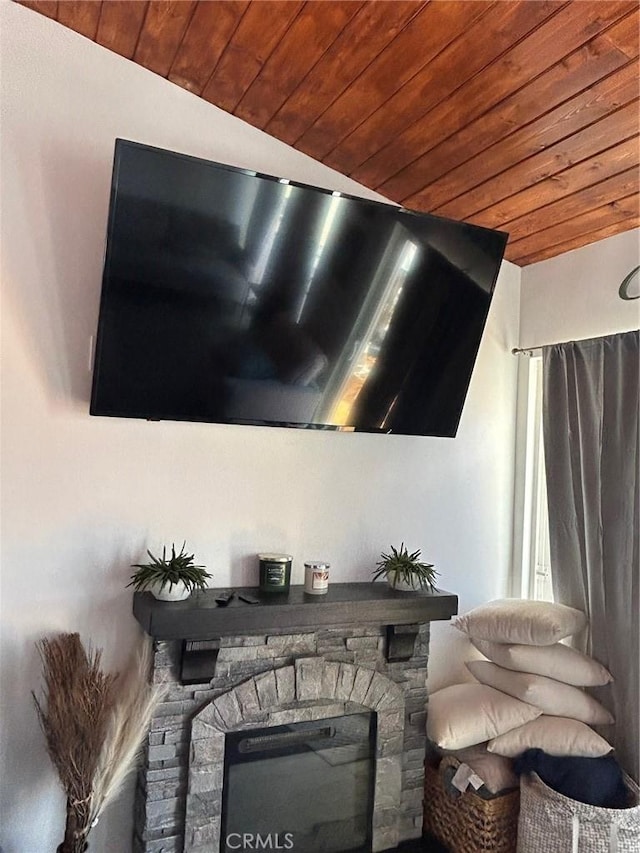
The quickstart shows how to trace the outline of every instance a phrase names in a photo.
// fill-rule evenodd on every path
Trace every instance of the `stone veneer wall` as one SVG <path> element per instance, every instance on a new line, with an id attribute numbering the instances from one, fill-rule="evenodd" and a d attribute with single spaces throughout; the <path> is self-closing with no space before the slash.
<path id="1" fill-rule="evenodd" d="M 361 704 L 389 717 L 382 719 L 376 751 L 376 771 L 380 780 L 386 777 L 389 792 L 399 787 L 398 795 L 380 801 L 381 788 L 377 788 L 374 821 L 375 850 L 391 849 L 401 841 L 421 836 L 422 828 L 426 710 L 426 680 L 429 638 L 429 624 L 420 625 L 412 658 L 405 662 L 388 663 L 385 657 L 385 627 L 340 627 L 301 633 L 221 638 L 214 679 L 206 686 L 183 686 L 179 684 L 180 641 L 155 642 L 153 681 L 166 681 L 170 687 L 152 722 L 144 764 L 137 778 L 134 853 L 182 853 L 186 850 L 198 852 L 197 834 L 207 822 L 199 811 L 192 826 L 186 826 L 187 811 L 194 817 L 194 791 L 190 791 L 189 763 L 196 764 L 207 751 L 202 745 L 202 725 L 217 719 L 217 732 L 256 725 L 263 726 L 301 718 L 293 709 L 306 713 L 306 719 L 318 719 Z M 264 689 L 256 707 L 239 708 L 240 716 L 221 720 L 218 709 L 230 702 L 237 710 L 239 697 L 259 695 L 250 687 L 271 682 L 260 674 L 286 670 L 287 697 Z M 313 695 L 308 694 L 314 659 L 345 666 L 316 669 L 316 673 L 335 673 L 336 690 L 331 696 L 322 696 L 327 690 L 312 688 Z M 367 694 L 372 684 L 389 685 L 388 696 Z M 213 835 L 203 836 L 202 849 L 217 853 Z M 210 825 L 219 821 L 214 795 Z M 373 675 L 364 693 L 361 688 L 368 671 Z M 398 718 L 397 709 L 403 710 L 404 726 Z M 219 755 L 219 743 L 211 749 Z M 385 678 L 373 680 L 376 672 Z M 359 670 L 366 671 L 356 679 Z"/>

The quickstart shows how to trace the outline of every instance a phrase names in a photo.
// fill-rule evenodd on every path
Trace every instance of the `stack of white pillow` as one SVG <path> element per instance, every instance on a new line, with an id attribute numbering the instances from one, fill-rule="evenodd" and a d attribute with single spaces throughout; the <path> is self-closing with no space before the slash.
<path id="1" fill-rule="evenodd" d="M 514 758 L 528 748 L 539 748 L 552 755 L 600 757 L 613 749 L 591 726 L 615 722 L 608 710 L 581 688 L 605 685 L 613 680 L 605 666 L 559 641 L 585 630 L 587 619 L 581 611 L 560 604 L 506 598 L 483 605 L 453 620 L 452 624 L 470 637 L 472 644 L 488 659 L 471 661 L 465 664 L 478 682 L 446 687 L 431 695 L 428 702 L 427 731 L 429 738 L 443 750 L 453 751 L 486 743 L 487 752 Z"/>

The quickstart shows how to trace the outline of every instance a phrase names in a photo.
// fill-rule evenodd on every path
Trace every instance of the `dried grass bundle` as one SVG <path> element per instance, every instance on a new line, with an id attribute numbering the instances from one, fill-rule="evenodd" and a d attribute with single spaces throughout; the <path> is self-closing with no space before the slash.
<path id="1" fill-rule="evenodd" d="M 100 815 L 119 792 L 129 772 L 133 769 L 155 709 L 165 693 L 166 687 L 148 684 L 152 643 L 146 638 L 123 677 L 101 671 L 102 651 L 85 651 L 78 634 L 63 634 L 52 640 L 42 639 L 37 645 L 43 665 L 44 686 L 42 702 L 33 694 L 40 723 L 46 739 L 47 749 L 67 796 L 67 816 L 64 841 L 58 848 L 59 853 L 81 853 L 86 850 L 88 834 Z"/>
<path id="2" fill-rule="evenodd" d="M 152 685 L 148 681 L 152 655 L 152 645 L 149 639 L 145 638 L 120 684 L 117 698 L 110 715 L 109 725 L 94 777 L 91 817 L 92 823 L 98 819 L 106 807 L 119 793 L 128 775 L 135 766 L 155 709 L 166 693 L 166 685 Z"/>
<path id="3" fill-rule="evenodd" d="M 103 673 L 101 669 L 101 651 L 85 650 L 78 633 L 61 635 L 52 640 L 42 639 L 37 645 L 42 662 L 45 685 L 43 702 L 33 694 L 40 724 L 46 739 L 47 750 L 56 769 L 67 798 L 67 817 L 63 847 L 64 853 L 79 853 L 83 850 L 90 827 L 91 797 L 94 777 L 107 731 L 109 716 L 114 704 L 114 683 L 117 676 Z"/>

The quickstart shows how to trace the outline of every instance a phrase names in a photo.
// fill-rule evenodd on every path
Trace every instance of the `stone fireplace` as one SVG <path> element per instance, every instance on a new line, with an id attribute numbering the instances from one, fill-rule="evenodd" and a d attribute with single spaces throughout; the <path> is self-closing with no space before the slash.
<path id="1" fill-rule="evenodd" d="M 144 764 L 137 779 L 134 853 L 225 853 L 223 814 L 226 740 L 228 733 L 279 727 L 294 730 L 297 724 L 371 711 L 375 719 L 374 766 L 368 842 L 372 851 L 390 850 L 422 833 L 429 621 L 448 617 L 457 609 L 455 595 L 423 596 L 378 589 L 370 584 L 345 584 L 332 587 L 333 599 L 309 602 L 294 587 L 288 601 L 267 601 L 264 607 L 252 605 L 213 609 L 208 598 L 199 603 L 209 614 L 193 616 L 198 601 L 167 605 L 137 594 L 135 610 L 138 619 L 155 639 L 153 680 L 168 683 L 168 692 L 153 718 Z M 246 626 L 239 632 L 237 619 Z M 415 620 L 420 614 L 431 618 Z M 295 631 L 286 624 L 297 623 Z"/>

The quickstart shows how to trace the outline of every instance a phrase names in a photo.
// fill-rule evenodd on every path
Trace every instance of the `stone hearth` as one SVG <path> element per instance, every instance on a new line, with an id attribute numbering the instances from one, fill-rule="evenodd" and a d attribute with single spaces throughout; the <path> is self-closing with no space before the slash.
<path id="1" fill-rule="evenodd" d="M 372 851 L 392 850 L 401 842 L 421 836 L 422 828 L 429 623 L 396 625 L 357 623 L 280 633 L 277 629 L 256 633 L 257 607 L 250 611 L 254 624 L 247 633 L 216 637 L 211 654 L 212 677 L 203 685 L 181 684 L 184 641 L 156 639 L 154 644 L 153 681 L 169 683 L 169 690 L 152 721 L 145 761 L 137 779 L 134 853 L 216 853 L 225 849 L 220 839 L 225 736 L 226 732 L 314 721 L 362 710 L 375 711 L 377 720 Z M 403 660 L 393 660 L 389 645 L 404 638 L 409 640 Z M 449 612 L 455 612 L 455 596 L 449 596 Z M 202 641 L 200 651 L 206 653 L 207 641 Z"/>

